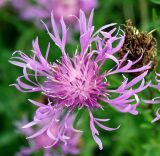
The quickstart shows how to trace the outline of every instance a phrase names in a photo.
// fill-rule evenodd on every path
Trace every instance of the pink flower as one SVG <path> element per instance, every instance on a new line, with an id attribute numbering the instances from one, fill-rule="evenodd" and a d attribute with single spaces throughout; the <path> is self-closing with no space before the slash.
<path id="1" fill-rule="evenodd" d="M 7 1 L 8 0 L 0 0 L 0 7 L 3 7 Z"/>
<path id="2" fill-rule="evenodd" d="M 157 84 L 151 84 L 150 87 L 155 89 L 159 91 L 160 91 L 160 78 L 159 80 L 160 76 L 160 73 L 156 73 L 155 76 L 156 74 L 155 78 L 155 82 L 156 80 Z M 156 97 L 150 100 L 143 100 L 144 103 L 153 105 L 158 104 L 160 104 L 160 97 Z M 156 117 L 152 120 L 152 124 L 153 123 L 157 121 L 160 120 L 160 108 L 159 108 L 156 113 Z"/>
<path id="3" fill-rule="evenodd" d="M 58 119 L 54 122 L 48 122 L 46 123 L 45 119 L 47 120 L 51 114 L 54 119 L 55 115 L 54 113 L 49 112 L 54 110 L 49 110 L 46 105 L 46 109 L 41 107 L 39 107 L 37 111 L 35 116 L 34 121 L 26 125 L 21 128 L 22 125 L 26 124 L 26 120 L 21 123 L 17 123 L 18 128 L 21 132 L 23 134 L 29 139 L 30 139 L 31 146 L 29 147 L 24 147 L 15 155 L 18 156 L 28 156 L 37 151 L 43 148 L 44 156 L 50 156 L 56 153 L 58 153 L 58 149 L 60 146 L 61 150 L 61 154 L 59 155 L 72 154 L 79 154 L 78 143 L 79 145 L 81 134 L 76 131 L 77 130 L 73 129 L 72 125 L 74 121 L 75 115 L 71 115 L 65 122 L 65 131 L 61 137 L 65 137 L 67 143 L 65 144 L 59 141 L 58 137 L 60 137 L 57 131 L 61 131 L 62 124 L 60 127 Z M 36 124 L 43 129 L 40 129 L 38 133 L 36 131 L 32 126 Z M 57 116 L 58 117 L 62 117 L 64 113 L 59 112 Z M 42 105 L 44 104 L 41 104 L 31 100 L 34 104 Z M 48 125 L 50 129 L 46 130 L 45 129 L 46 125 Z M 67 137 L 72 137 L 72 139 L 68 139 Z"/>
<path id="4" fill-rule="evenodd" d="M 53 34 L 50 32 L 45 24 L 47 31 L 53 42 L 61 49 L 62 56 L 58 62 L 49 63 L 47 60 L 50 44 L 47 49 L 45 58 L 43 57 L 38 43 L 38 37 L 33 43 L 33 56 L 28 56 L 24 53 L 20 51 L 15 52 L 14 55 L 18 52 L 19 56 L 14 56 L 10 62 L 15 65 L 23 68 L 23 76 L 17 78 L 17 84 L 13 84 L 20 92 L 41 92 L 47 96 L 53 104 L 47 106 L 39 105 L 38 112 L 44 112 L 44 114 L 36 113 L 35 120 L 28 125 L 36 124 L 44 115 L 45 115 L 44 122 L 39 122 L 44 124 L 41 131 L 34 135 L 34 137 L 40 135 L 46 131 L 51 131 L 52 123 L 56 124 L 57 114 L 60 111 L 65 112 L 65 117 L 58 122 L 60 129 L 57 137 L 57 133 L 52 135 L 47 134 L 52 140 L 56 139 L 65 142 L 67 138 L 62 135 L 65 130 L 64 123 L 73 111 L 76 111 L 77 108 L 82 109 L 87 108 L 90 118 L 90 126 L 93 137 L 101 150 L 103 148 L 102 143 L 98 136 L 100 134 L 96 128 L 96 125 L 107 131 L 112 131 L 118 128 L 110 128 L 101 124 L 110 119 L 100 119 L 94 117 L 92 111 L 95 109 L 103 110 L 103 106 L 98 102 L 103 101 L 110 105 L 122 113 L 130 113 L 134 115 L 138 115 L 137 107 L 139 103 L 138 93 L 149 87 L 150 83 L 145 84 L 144 78 L 147 74 L 150 65 L 149 64 L 140 68 L 132 69 L 133 65 L 138 62 L 141 58 L 134 62 L 129 59 L 127 64 L 123 64 L 127 57 L 128 53 L 120 60 L 117 59 L 115 55 L 121 48 L 124 42 L 125 36 L 124 32 L 120 29 L 116 28 L 114 23 L 104 26 L 94 33 L 94 26 L 92 25 L 93 15 L 93 10 L 91 13 L 88 20 L 82 10 L 80 13 L 78 20 L 80 29 L 80 49 L 76 49 L 73 57 L 69 57 L 66 51 L 67 33 L 68 30 L 62 17 L 60 21 L 62 29 L 62 37 L 61 37 L 52 13 L 51 19 L 53 30 Z M 119 74 L 123 80 L 121 85 L 113 88 L 111 84 L 115 83 L 107 78 L 111 77 L 116 74 Z M 140 72 L 143 73 L 131 80 L 121 74 L 129 73 L 133 73 L 136 72 Z M 114 65 L 112 69 L 108 69 L 104 72 L 102 72 L 102 66 L 109 61 L 112 61 Z M 40 77 L 41 78 L 45 79 L 44 82 L 39 82 Z M 139 83 L 141 84 L 137 88 L 133 87 Z M 24 78 L 28 83 L 23 82 Z M 28 71 L 32 71 L 32 74 L 28 73 Z M 111 30 L 105 32 L 108 28 Z M 116 41 L 116 46 L 113 45 Z M 50 115 L 50 113 L 55 115 Z"/>
<path id="5" fill-rule="evenodd" d="M 45 19 L 46 20 L 50 18 L 50 14 L 52 10 L 56 21 L 59 21 L 62 16 L 63 16 L 65 20 L 68 24 L 73 23 L 74 23 L 75 19 L 72 17 L 70 16 L 78 16 L 79 10 L 81 9 L 88 13 L 94 8 L 97 6 L 97 0 L 37 0 L 34 4 L 30 2 L 27 0 L 12 0 L 12 2 L 13 6 L 17 9 L 20 14 L 21 18 L 25 20 L 29 20 L 33 21 L 40 26 L 41 26 L 40 21 L 41 20 Z M 49 23 L 48 25 L 50 25 Z"/>

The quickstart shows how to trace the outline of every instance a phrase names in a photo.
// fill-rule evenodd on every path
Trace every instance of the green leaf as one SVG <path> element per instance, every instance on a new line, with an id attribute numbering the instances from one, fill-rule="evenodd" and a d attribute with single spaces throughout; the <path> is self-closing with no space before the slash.
<path id="1" fill-rule="evenodd" d="M 157 31 L 160 37 L 160 29 L 159 24 L 160 26 L 160 20 L 157 12 L 156 9 L 153 8 L 152 11 L 152 18 L 154 26 Z"/>
<path id="2" fill-rule="evenodd" d="M 79 111 L 78 109 L 78 112 L 74 122 L 74 127 L 76 127 L 79 120 L 82 116 L 83 113 L 84 115 L 85 111 L 84 109 L 80 109 Z"/>
<path id="3" fill-rule="evenodd" d="M 150 0 L 151 2 L 156 4 L 160 4 L 160 0 Z"/>

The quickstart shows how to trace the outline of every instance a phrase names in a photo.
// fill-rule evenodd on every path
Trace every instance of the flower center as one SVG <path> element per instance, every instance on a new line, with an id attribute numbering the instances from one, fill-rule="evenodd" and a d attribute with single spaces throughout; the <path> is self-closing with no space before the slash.
<path id="1" fill-rule="evenodd" d="M 53 90 L 51 90 L 51 95 L 55 97 L 58 99 L 58 103 L 61 103 L 67 105 L 84 105 L 96 107 L 97 105 L 97 101 L 98 97 L 104 94 L 106 89 L 106 84 L 107 83 L 103 82 L 104 76 L 99 74 L 99 69 L 97 64 L 92 59 L 88 59 L 88 57 L 82 59 L 80 56 L 75 56 L 72 60 L 72 62 L 69 58 L 62 60 L 62 63 L 55 68 L 54 78 L 53 78 L 52 82 L 49 83 L 50 87 L 51 85 L 53 86 Z"/>
<path id="2" fill-rule="evenodd" d="M 96 84 L 92 85 L 92 82 L 89 82 L 87 85 L 87 83 L 84 79 L 76 77 L 75 77 L 73 81 L 70 81 L 71 88 L 73 93 L 75 93 L 77 96 L 78 97 L 82 100 L 83 98 L 83 100 L 87 99 L 86 100 L 90 97 L 90 93 L 92 89 L 93 88 L 89 88 L 92 87 L 94 88 Z"/>
<path id="3" fill-rule="evenodd" d="M 73 0 L 62 0 L 63 4 L 67 5 L 71 5 L 75 3 L 75 1 Z"/>

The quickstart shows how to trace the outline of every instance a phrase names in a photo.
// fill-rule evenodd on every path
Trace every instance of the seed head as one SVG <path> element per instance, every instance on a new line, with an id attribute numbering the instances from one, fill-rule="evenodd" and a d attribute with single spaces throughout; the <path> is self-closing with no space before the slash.
<path id="1" fill-rule="evenodd" d="M 157 44 L 156 39 L 153 37 L 152 32 L 154 31 L 148 32 L 150 33 L 145 32 L 141 32 L 134 26 L 133 25 L 131 20 L 127 20 L 125 26 L 124 24 L 125 29 L 124 29 L 126 36 L 124 44 L 119 53 L 120 58 L 123 58 L 125 54 L 129 52 L 128 57 L 127 55 L 126 61 L 128 60 L 135 61 L 142 57 L 133 67 L 133 69 L 135 69 L 151 63 L 151 67 L 149 71 L 155 70 L 157 66 L 158 63 L 157 58 Z M 137 74 L 138 76 L 138 72 L 133 74 Z"/>

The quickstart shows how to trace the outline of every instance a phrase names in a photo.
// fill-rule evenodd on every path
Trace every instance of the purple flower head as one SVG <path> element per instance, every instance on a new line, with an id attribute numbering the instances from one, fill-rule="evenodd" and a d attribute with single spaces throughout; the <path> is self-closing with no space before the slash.
<path id="1" fill-rule="evenodd" d="M 45 19 L 46 20 L 50 18 L 50 14 L 52 10 L 53 11 L 55 18 L 56 21 L 59 21 L 62 16 L 63 16 L 65 20 L 68 24 L 73 23 L 75 21 L 73 17 L 71 17 L 71 15 L 78 16 L 79 10 L 81 9 L 88 13 L 94 8 L 97 6 L 97 0 L 35 0 L 35 2 L 33 3 L 27 0 L 12 0 L 12 3 L 15 8 L 19 11 L 21 18 L 25 20 L 29 20 L 33 21 L 40 26 L 41 26 L 40 21 L 41 20 Z M 48 26 L 50 25 L 49 23 Z"/>
<path id="2" fill-rule="evenodd" d="M 44 105 L 31 100 L 34 104 L 39 105 L 39 107 L 36 113 L 35 117 L 37 117 L 38 117 L 38 121 L 37 118 L 36 118 L 31 122 L 27 124 L 26 120 L 21 123 L 18 123 L 17 126 L 18 128 L 21 132 L 23 134 L 28 138 L 30 138 L 30 147 L 25 147 L 21 148 L 20 152 L 17 153 L 16 156 L 28 156 L 37 151 L 41 149 L 43 149 L 44 155 L 46 156 L 50 156 L 57 152 L 59 147 L 60 149 L 61 147 L 61 153 L 57 154 L 60 155 L 75 154 L 73 155 L 79 154 L 78 143 L 79 145 L 81 133 L 79 133 L 74 129 L 73 129 L 72 125 L 74 121 L 75 115 L 71 115 L 65 122 L 65 131 L 63 131 L 63 136 L 60 137 L 63 137 L 67 142 L 67 144 L 61 143 L 58 139 L 59 136 L 58 131 L 61 131 L 62 125 L 60 127 L 58 119 L 56 119 L 56 122 L 51 121 L 51 122 L 46 123 L 45 119 L 48 120 L 48 116 L 52 115 L 51 114 L 47 116 L 47 114 L 48 110 L 52 111 L 47 108 L 43 108 L 40 105 Z M 38 125 L 38 128 L 41 128 L 37 133 L 35 129 L 34 130 L 34 125 Z M 64 115 L 60 111 L 57 115 L 57 117 L 60 117 Z M 52 117 L 55 118 L 55 114 L 53 112 Z M 23 128 L 20 127 L 25 124 L 26 124 Z M 72 137 L 72 139 L 68 139 L 68 137 Z M 48 127 L 48 129 L 46 129 L 46 124 Z"/>
<path id="3" fill-rule="evenodd" d="M 40 104 L 36 104 L 41 108 L 38 109 L 34 121 L 28 125 L 36 125 L 39 119 L 41 125 L 43 122 L 42 130 L 30 138 L 37 136 L 45 132 L 50 132 L 50 127 L 52 127 L 52 123 L 56 124 L 61 129 L 56 134 L 48 136 L 55 141 L 60 140 L 67 143 L 66 140 L 70 138 L 63 137 L 63 133 L 65 130 L 64 123 L 73 111 L 77 108 L 81 109 L 83 108 L 88 110 L 90 118 L 90 126 L 93 137 L 101 150 L 103 148 L 101 141 L 98 137 L 99 133 L 95 126 L 98 126 L 107 131 L 115 130 L 118 128 L 110 128 L 103 125 L 102 123 L 110 119 L 101 119 L 93 117 L 93 110 L 98 109 L 103 110 L 103 106 L 98 102 L 103 101 L 110 105 L 119 111 L 124 113 L 128 112 L 134 115 L 138 115 L 137 107 L 139 103 L 138 93 L 149 87 L 150 83 L 145 84 L 144 78 L 147 74 L 150 64 L 144 66 L 139 68 L 133 69 L 132 66 L 138 62 L 141 58 L 133 62 L 129 60 L 125 65 L 123 64 L 127 57 L 128 53 L 120 60 L 116 58 L 116 53 L 120 50 L 123 45 L 125 37 L 123 30 L 116 28 L 116 24 L 114 23 L 106 25 L 101 28 L 94 33 L 94 26 L 92 25 L 93 17 L 93 10 L 91 13 L 88 20 L 83 11 L 80 11 L 78 20 L 80 29 L 80 48 L 76 49 L 72 57 L 69 57 L 66 51 L 67 33 L 68 30 L 64 22 L 63 18 L 61 18 L 60 22 L 62 29 L 62 35 L 61 37 L 52 13 L 51 18 L 53 30 L 53 35 L 48 29 L 46 25 L 44 24 L 51 39 L 61 50 L 62 56 L 57 62 L 49 63 L 47 60 L 50 44 L 48 46 L 45 57 L 43 57 L 38 43 L 38 37 L 33 43 L 33 56 L 28 56 L 24 53 L 20 51 L 15 52 L 13 55 L 17 54 L 20 56 L 14 56 L 10 62 L 15 65 L 23 68 L 23 76 L 17 78 L 17 83 L 13 84 L 20 92 L 41 92 L 47 96 L 48 96 L 52 104 L 46 106 Z M 123 78 L 122 84 L 113 88 L 112 76 L 118 74 Z M 141 72 L 140 75 L 130 80 L 123 74 L 128 73 L 133 73 L 136 72 Z M 113 68 L 102 71 L 102 66 L 104 69 L 104 63 L 110 62 L 111 60 L 114 65 Z M 66 114 L 64 119 L 56 120 L 58 111 L 62 111 Z M 41 78 L 46 79 L 42 82 L 38 81 Z M 24 83 L 23 79 L 27 80 Z M 109 29 L 109 31 L 103 31 Z"/>

